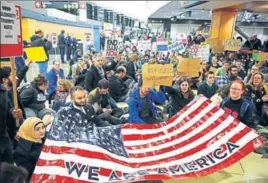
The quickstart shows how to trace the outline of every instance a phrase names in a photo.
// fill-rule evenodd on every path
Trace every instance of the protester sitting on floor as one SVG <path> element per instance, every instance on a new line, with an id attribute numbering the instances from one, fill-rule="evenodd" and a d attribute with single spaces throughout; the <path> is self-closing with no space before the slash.
<path id="1" fill-rule="evenodd" d="M 53 110 L 57 112 L 58 110 L 66 104 L 66 100 L 69 95 L 70 91 L 73 86 L 71 82 L 67 80 L 59 80 L 57 84 L 57 89 L 53 98 L 54 99 L 52 107 Z"/>
<path id="2" fill-rule="evenodd" d="M 98 84 L 98 88 L 90 92 L 89 97 L 89 104 L 98 106 L 97 114 L 100 119 L 107 121 L 111 124 L 115 125 L 120 124 L 121 124 L 126 121 L 124 121 L 121 119 L 120 118 L 123 114 L 123 110 L 119 108 L 111 108 L 109 101 L 110 96 L 109 95 L 109 82 L 105 79 L 101 79 Z"/>
<path id="3" fill-rule="evenodd" d="M 185 77 L 181 77 L 174 85 L 173 87 L 165 87 L 165 92 L 169 94 L 170 96 L 170 101 L 168 106 L 169 116 L 170 117 L 177 113 L 178 112 L 185 106 L 194 99 L 194 94 L 191 89 L 190 87 L 190 83 L 189 79 Z"/>
<path id="4" fill-rule="evenodd" d="M 229 66 L 229 62 L 228 61 L 224 61 L 222 65 L 222 67 L 218 68 L 215 73 L 217 77 L 220 76 L 222 76 L 226 74 Z"/>
<path id="5" fill-rule="evenodd" d="M 42 119 L 44 115 L 48 114 L 53 114 L 53 111 L 46 108 L 46 104 L 45 106 L 46 101 L 46 97 L 45 92 L 48 87 L 48 81 L 44 76 L 40 75 L 38 75 L 31 83 L 30 85 L 29 85 L 21 91 L 20 95 L 23 106 L 24 105 L 27 118 L 28 117 L 38 117 Z"/>
<path id="6" fill-rule="evenodd" d="M 206 81 L 199 86 L 198 89 L 198 94 L 203 94 L 205 97 L 210 98 L 214 95 L 215 95 L 217 90 L 218 90 L 218 86 L 215 83 L 215 76 L 214 72 L 210 71 L 206 74 Z"/>
<path id="7" fill-rule="evenodd" d="M 38 159 L 41 152 L 44 140 L 45 134 L 45 126 L 44 122 L 40 119 L 35 117 L 30 117 L 25 120 L 21 126 L 19 130 L 18 134 L 20 138 L 19 139 L 18 145 L 15 150 L 14 153 L 14 160 L 16 164 L 16 165 L 24 167 L 28 172 L 29 174 L 27 180 L 29 181 L 32 175 Z"/>
<path id="8" fill-rule="evenodd" d="M 57 113 L 54 119 L 53 124 L 50 130 L 50 136 L 55 138 L 59 140 L 64 140 L 69 142 L 73 142 L 79 140 L 88 140 L 87 134 L 89 133 L 91 134 L 95 126 L 111 126 L 108 122 L 100 120 L 101 119 L 97 118 L 96 111 L 98 111 L 98 106 L 94 105 L 86 105 L 86 92 L 81 86 L 76 86 L 71 89 L 70 93 L 71 99 L 71 104 L 65 107 L 62 107 Z"/>
<path id="9" fill-rule="evenodd" d="M 116 68 L 116 74 L 112 76 L 111 77 L 109 80 L 110 83 L 109 88 L 109 92 L 111 97 L 117 102 L 124 102 L 127 98 L 128 88 L 126 84 L 125 84 L 123 80 L 126 76 L 126 70 L 123 66 Z"/>
<path id="10" fill-rule="evenodd" d="M 56 61 L 58 60 L 54 61 L 53 60 L 53 65 L 52 69 L 48 72 L 46 76 L 48 81 L 48 84 L 47 95 L 50 97 L 55 94 L 57 87 L 57 83 L 59 79 L 64 79 L 64 73 L 63 69 L 60 68 L 60 61 Z"/>
<path id="11" fill-rule="evenodd" d="M 230 65 L 227 70 L 227 73 L 221 76 L 217 77 L 216 84 L 217 84 L 219 88 L 223 87 L 229 84 L 233 81 L 238 79 L 241 80 L 240 76 L 239 78 L 238 75 L 238 69 L 236 65 Z"/>
<path id="12" fill-rule="evenodd" d="M 246 87 L 244 83 L 240 80 L 237 80 L 233 81 L 230 87 L 230 90 L 229 97 L 224 98 L 220 106 L 223 109 L 229 114 L 233 116 L 235 118 L 242 122 L 249 127 L 254 127 L 253 118 L 253 110 L 249 102 L 242 98 L 242 96 L 244 93 L 246 89 Z"/>
<path id="13" fill-rule="evenodd" d="M 142 85 L 142 79 L 140 79 L 139 84 L 139 88 L 133 91 L 133 92 L 128 101 L 129 109 L 129 120 L 127 120 L 131 123 L 146 124 L 152 124 L 157 123 L 162 121 L 162 119 L 158 119 L 157 116 L 156 108 L 155 103 L 156 102 L 160 104 L 164 104 L 166 100 L 166 98 L 164 92 L 160 90 L 158 92 L 154 89 L 143 86 Z M 159 85 L 154 87 L 159 88 Z"/>
<path id="14" fill-rule="evenodd" d="M 100 56 L 96 56 L 93 60 L 94 63 L 93 64 L 87 71 L 85 78 L 85 89 L 89 92 L 90 92 L 96 88 L 97 88 L 98 82 L 102 79 L 106 78 L 106 74 L 105 76 L 106 71 L 113 70 L 116 66 L 117 63 L 112 59 L 111 58 L 111 63 L 107 64 L 104 64 L 104 58 L 103 58 Z"/>
<path id="15" fill-rule="evenodd" d="M 244 78 L 244 83 L 248 83 L 250 80 L 252 75 L 255 73 L 259 72 L 259 69 L 257 65 L 253 65 L 250 71 L 249 73 L 248 71 L 248 75 Z"/>
<path id="16" fill-rule="evenodd" d="M 88 67 L 88 63 L 87 65 L 84 59 L 79 59 L 77 64 L 76 71 L 77 72 L 73 72 L 74 84 L 75 86 L 79 86 L 84 87 L 85 85 L 85 77 Z"/>
<path id="17" fill-rule="evenodd" d="M 251 78 L 249 82 L 246 86 L 246 91 L 247 89 L 246 96 L 251 100 L 252 100 L 255 105 L 256 109 L 256 113 L 260 118 L 262 115 L 263 105 L 266 103 L 268 103 L 268 87 L 267 85 L 263 83 L 264 77 L 262 73 L 257 73 L 259 72 L 252 74 Z"/>
<path id="18" fill-rule="evenodd" d="M 0 182 L 3 183 L 25 183 L 26 180 L 28 176 L 28 173 L 26 169 L 25 168 L 16 166 L 12 164 L 6 163 L 2 162 L 4 163 L 0 163 Z"/>

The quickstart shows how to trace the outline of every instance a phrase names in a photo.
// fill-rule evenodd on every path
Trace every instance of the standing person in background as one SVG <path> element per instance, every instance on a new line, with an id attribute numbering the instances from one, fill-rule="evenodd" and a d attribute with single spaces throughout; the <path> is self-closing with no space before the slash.
<path id="1" fill-rule="evenodd" d="M 103 31 L 100 35 L 100 46 L 102 52 L 105 48 L 105 35 Z"/>
<path id="2" fill-rule="evenodd" d="M 44 34 L 42 30 L 41 29 L 37 29 L 35 32 L 35 36 L 34 34 L 31 38 L 31 46 L 34 47 L 43 47 L 47 57 L 47 60 L 42 60 L 37 63 L 38 65 L 39 73 L 44 76 L 46 75 L 47 71 L 49 58 L 49 54 L 48 52 L 52 47 L 52 43 L 46 39 L 42 39 L 44 38 Z"/>
<path id="3" fill-rule="evenodd" d="M 55 94 L 57 87 L 57 83 L 59 79 L 64 79 L 64 73 L 63 69 L 60 68 L 60 61 L 56 61 L 58 60 L 54 61 L 53 62 L 53 68 L 47 73 L 48 85 L 47 94 L 49 97 L 50 98 Z"/>
<path id="4" fill-rule="evenodd" d="M 65 39 L 67 54 L 67 61 L 69 62 L 71 58 L 72 51 L 73 41 L 69 33 L 67 33 L 66 40 Z"/>
<path id="5" fill-rule="evenodd" d="M 257 38 L 257 34 L 253 34 L 250 40 L 251 45 L 253 50 L 260 50 L 262 46 L 261 40 Z"/>
<path id="6" fill-rule="evenodd" d="M 78 45 L 77 39 L 73 36 L 72 35 L 73 40 L 72 38 L 72 56 L 74 56 L 76 52 Z"/>
<path id="7" fill-rule="evenodd" d="M 58 46 L 60 51 L 61 59 L 62 64 L 67 63 L 64 61 L 65 49 L 65 44 L 66 46 L 64 34 L 66 32 L 63 30 L 62 29 L 61 34 L 58 35 Z"/>

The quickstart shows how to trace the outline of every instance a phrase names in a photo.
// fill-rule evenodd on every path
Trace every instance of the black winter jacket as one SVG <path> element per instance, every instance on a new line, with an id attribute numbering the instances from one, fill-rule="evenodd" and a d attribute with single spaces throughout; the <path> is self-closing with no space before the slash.
<path id="1" fill-rule="evenodd" d="M 126 96 L 128 92 L 128 88 L 124 83 L 124 81 L 119 78 L 117 77 L 119 76 L 113 75 L 109 80 L 109 92 L 111 97 L 116 101 L 118 101 L 121 97 Z"/>

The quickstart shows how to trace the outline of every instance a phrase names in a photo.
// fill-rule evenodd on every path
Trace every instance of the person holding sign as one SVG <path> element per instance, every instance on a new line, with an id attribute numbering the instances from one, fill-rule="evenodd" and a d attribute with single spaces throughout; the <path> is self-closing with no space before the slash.
<path id="1" fill-rule="evenodd" d="M 182 77 L 172 86 L 174 87 L 165 87 L 165 91 L 171 96 L 171 99 L 168 105 L 169 117 L 171 117 L 179 111 L 190 102 L 194 99 L 194 94 L 191 89 L 190 86 L 190 82 L 188 78 L 186 77 Z"/>
<path id="2" fill-rule="evenodd" d="M 152 124 L 161 122 L 161 119 L 157 119 L 157 115 L 155 103 L 156 102 L 160 104 L 164 104 L 166 100 L 166 98 L 164 92 L 160 90 L 158 91 L 155 90 L 151 88 L 145 87 L 144 87 L 142 83 L 142 79 L 140 79 L 139 84 L 139 88 L 135 90 L 134 91 L 130 97 L 128 101 L 129 111 L 129 117 L 128 121 L 131 123 L 144 124 Z M 155 85 L 155 88 L 159 88 L 159 85 Z"/>

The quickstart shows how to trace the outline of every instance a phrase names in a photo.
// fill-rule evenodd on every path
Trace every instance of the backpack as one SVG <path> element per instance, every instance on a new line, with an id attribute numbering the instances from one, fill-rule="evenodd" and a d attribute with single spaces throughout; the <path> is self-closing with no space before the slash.
<path id="1" fill-rule="evenodd" d="M 18 93 L 20 94 L 21 93 L 26 89 L 30 87 L 30 83 L 28 83 L 26 84 L 21 86 L 17 88 Z"/>
<path id="2" fill-rule="evenodd" d="M 252 110 L 254 114 L 256 110 L 255 104 L 248 98 L 246 97 L 242 98 L 244 99 L 244 101 L 239 112 L 239 117 L 240 115 L 242 119 L 243 118 L 249 106 Z M 230 98 L 231 97 L 225 97 L 222 102 L 220 106 L 222 109 L 224 105 Z"/>

